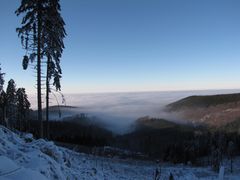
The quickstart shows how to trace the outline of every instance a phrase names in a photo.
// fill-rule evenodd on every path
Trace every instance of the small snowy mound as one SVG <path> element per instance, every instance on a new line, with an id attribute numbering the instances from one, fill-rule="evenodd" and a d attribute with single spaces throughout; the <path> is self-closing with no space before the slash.
<path id="1" fill-rule="evenodd" d="M 55 146 L 52 142 L 48 142 L 42 139 L 34 140 L 30 134 L 25 134 L 21 136 L 14 133 L 8 129 L 0 125 L 0 178 L 9 179 L 35 179 L 33 180 L 42 179 L 76 179 L 75 172 L 70 167 L 69 159 L 70 159 L 69 155 L 68 150 Z"/>

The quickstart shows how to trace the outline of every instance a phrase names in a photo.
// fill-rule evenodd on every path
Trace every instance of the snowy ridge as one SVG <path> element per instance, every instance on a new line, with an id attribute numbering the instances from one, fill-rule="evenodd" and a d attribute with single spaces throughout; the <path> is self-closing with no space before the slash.
<path id="1" fill-rule="evenodd" d="M 73 179 L 75 178 L 74 171 L 67 166 L 67 159 L 69 159 L 68 155 L 67 150 L 61 150 L 51 142 L 48 142 L 42 139 L 38 140 L 33 140 L 30 134 L 24 134 L 21 138 L 16 134 L 12 132 L 6 128 L 1 126 L 0 129 L 0 156 L 1 162 L 0 169 L 4 168 L 6 163 L 9 165 L 8 169 L 5 168 L 5 172 L 0 172 L 1 177 L 5 177 L 10 179 L 14 179 L 16 175 L 16 179 L 20 179 L 19 174 L 22 176 L 26 173 L 27 176 L 21 179 L 31 179 L 31 175 L 30 177 L 29 174 L 33 174 L 32 179 L 66 179 L 66 177 Z M 9 173 L 18 168 L 19 173 Z"/>
<path id="2" fill-rule="evenodd" d="M 133 179 L 142 180 L 153 180 L 155 171 L 157 167 L 155 163 L 130 160 L 125 160 L 113 159 L 82 154 L 57 146 L 52 142 L 46 141 L 42 139 L 37 140 L 33 139 L 31 134 L 17 134 L 0 125 L 0 180 L 8 180 L 12 179 L 17 180 L 44 180 L 48 179 L 71 180 L 85 179 L 86 180 L 115 180 L 120 179 L 135 180 Z M 181 165 L 175 166 L 164 164 L 161 168 L 160 179 L 164 180 L 169 178 L 169 174 L 172 173 L 175 179 L 183 180 L 206 179 L 217 179 L 218 174 L 213 172 L 208 168 L 198 168 L 188 167 Z M 239 174 L 225 176 L 225 179 L 239 179 Z"/>

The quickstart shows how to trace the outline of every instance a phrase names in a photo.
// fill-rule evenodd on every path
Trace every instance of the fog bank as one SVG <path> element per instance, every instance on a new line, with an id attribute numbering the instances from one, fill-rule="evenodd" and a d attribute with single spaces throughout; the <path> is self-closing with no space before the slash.
<path id="1" fill-rule="evenodd" d="M 79 94 L 66 94 L 65 97 L 66 101 L 66 105 L 73 106 L 78 106 L 67 115 L 74 114 L 85 113 L 89 116 L 95 116 L 100 119 L 103 123 L 108 125 L 107 128 L 119 133 L 126 132 L 134 121 L 140 117 L 149 116 L 159 118 L 165 118 L 169 120 L 178 121 L 178 117 L 175 115 L 169 114 L 163 111 L 164 107 L 168 104 L 186 97 L 193 95 L 211 95 L 216 94 L 235 93 L 240 91 L 238 90 L 213 90 L 209 91 L 183 91 L 161 92 L 147 92 L 125 93 L 113 93 Z M 36 106 L 35 96 L 29 96 L 32 103 L 32 107 L 35 108 Z M 56 101 L 53 97 L 51 100 L 51 105 L 57 105 Z M 60 103 L 62 99 L 58 99 Z"/>

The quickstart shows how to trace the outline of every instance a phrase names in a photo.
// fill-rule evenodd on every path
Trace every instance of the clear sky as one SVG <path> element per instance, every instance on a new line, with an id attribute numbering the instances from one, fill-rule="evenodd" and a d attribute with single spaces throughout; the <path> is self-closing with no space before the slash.
<path id="1" fill-rule="evenodd" d="M 235 0 L 61 0 L 62 15 L 66 23 L 66 28 L 68 35 L 64 42 L 66 47 L 62 59 L 63 78 L 62 83 L 62 92 L 67 93 L 91 92 L 137 91 L 170 90 L 213 89 L 240 88 L 240 0 Z M 1 25 L 0 32 L 0 60 L 3 71 L 7 73 L 6 80 L 14 78 L 18 86 L 26 87 L 29 93 L 35 92 L 34 86 L 36 82 L 34 72 L 30 69 L 26 71 L 22 70 L 21 61 L 25 52 L 21 49 L 21 44 L 14 29 L 20 25 L 21 18 L 15 16 L 14 12 L 20 4 L 20 0 L 0 0 L 0 19 Z"/>

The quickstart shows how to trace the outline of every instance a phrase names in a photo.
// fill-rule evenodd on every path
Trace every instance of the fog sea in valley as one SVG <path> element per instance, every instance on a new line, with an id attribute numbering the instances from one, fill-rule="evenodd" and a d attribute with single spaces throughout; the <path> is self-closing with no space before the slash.
<path id="1" fill-rule="evenodd" d="M 98 121 L 105 124 L 109 129 L 116 132 L 121 133 L 127 132 L 130 126 L 135 120 L 141 117 L 148 116 L 158 118 L 164 118 L 173 121 L 178 122 L 182 122 L 177 115 L 172 113 L 170 114 L 164 111 L 164 107 L 168 104 L 189 96 L 194 95 L 206 95 L 223 94 L 236 93 L 240 92 L 240 90 L 235 89 L 233 90 L 212 90 L 190 91 L 165 91 L 151 92 L 109 93 L 90 93 L 68 94 L 63 94 L 66 100 L 65 105 L 77 107 L 75 108 L 68 108 L 62 112 L 61 118 L 56 114 L 49 115 L 52 120 L 60 120 L 66 117 L 76 115 L 81 113 L 85 113 L 89 117 L 96 117 Z M 29 96 L 31 104 L 32 109 L 36 109 L 36 100 L 34 94 Z M 51 106 L 58 104 L 55 96 L 51 95 Z M 61 106 L 65 104 L 61 104 L 62 101 L 61 96 L 57 96 L 58 101 Z M 43 106 L 44 108 L 44 101 Z"/>

